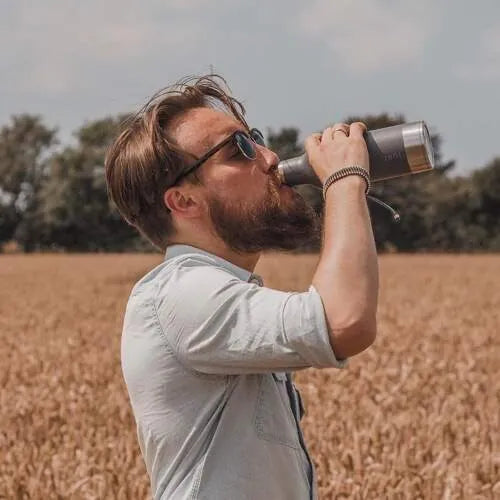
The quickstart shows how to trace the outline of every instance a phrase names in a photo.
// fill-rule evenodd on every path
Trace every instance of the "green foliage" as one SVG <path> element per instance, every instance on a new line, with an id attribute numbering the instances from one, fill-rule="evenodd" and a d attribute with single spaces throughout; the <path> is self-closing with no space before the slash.
<path id="1" fill-rule="evenodd" d="M 41 194 L 42 204 L 38 215 L 42 223 L 38 239 L 43 248 L 48 246 L 74 251 L 79 250 L 90 251 L 107 250 L 120 251 L 137 246 L 139 238 L 136 231 L 123 222 L 119 214 L 110 204 L 107 193 L 104 172 L 104 162 L 106 151 L 118 133 L 124 117 L 120 116 L 115 118 L 109 117 L 86 124 L 74 134 L 79 142 L 75 147 L 69 147 L 51 157 L 47 179 Z"/>
<path id="2" fill-rule="evenodd" d="M 302 153 L 302 146 L 298 143 L 299 133 L 299 129 L 292 127 L 286 127 L 275 133 L 272 129 L 268 129 L 267 144 L 268 147 L 278 154 L 281 160 L 289 159 Z"/>
<path id="3" fill-rule="evenodd" d="M 39 200 L 39 192 L 45 179 L 47 158 L 49 152 L 56 143 L 56 130 L 46 127 L 39 116 L 25 114 L 12 117 L 11 122 L 0 129 L 0 243 L 13 239 L 20 241 L 26 251 L 33 249 L 33 243 L 29 236 L 36 221 L 35 213 L 38 208 Z"/>
<path id="4" fill-rule="evenodd" d="M 487 250 L 496 251 L 500 251 L 500 156 L 493 160 L 484 168 L 473 172 L 471 179 L 474 203 L 469 205 L 468 210 L 472 223 L 475 227 L 484 229 L 484 238 L 481 242 L 481 246 Z"/>
<path id="5" fill-rule="evenodd" d="M 436 235 L 442 233 L 441 227 L 436 227 L 436 222 L 442 213 L 435 210 L 440 203 L 440 196 L 450 197 L 451 181 L 446 177 L 446 173 L 454 167 L 454 161 L 443 162 L 441 147 L 442 139 L 439 134 L 433 133 L 431 128 L 431 136 L 435 157 L 435 167 L 433 171 L 416 175 L 381 181 L 373 185 L 371 194 L 389 204 L 400 212 L 401 218 L 400 223 L 395 223 L 389 213 L 379 205 L 369 202 L 377 247 L 381 250 L 388 250 L 411 251 L 441 249 L 447 238 L 436 239 Z M 363 121 L 367 126 L 368 130 L 374 130 L 407 122 L 403 114 L 399 114 L 392 116 L 384 113 L 378 115 L 356 116 L 349 117 L 345 120 L 348 124 L 357 121 Z M 454 249 L 450 246 L 447 250 Z M 452 203 L 451 199 L 447 200 Z"/>
<path id="6" fill-rule="evenodd" d="M 0 129 L 0 244 L 14 239 L 25 251 L 48 249 L 72 251 L 121 251 L 132 250 L 151 251 L 153 247 L 122 219 L 108 199 L 104 174 L 104 160 L 107 149 L 117 134 L 126 115 L 105 118 L 84 124 L 75 134 L 76 144 L 56 151 L 56 130 L 46 127 L 40 117 L 26 114 L 12 117 L 11 121 Z M 398 210 L 402 216 L 400 224 L 394 223 L 389 213 L 377 205 L 369 203 L 378 248 L 383 251 L 500 251 L 500 156 L 468 176 L 451 178 L 447 174 L 454 165 L 453 161 L 444 162 L 441 153 L 442 137 L 434 132 L 432 138 L 436 159 L 436 169 L 431 172 L 379 182 L 373 185 L 373 194 Z M 298 128 L 286 127 L 278 131 L 268 130 L 268 144 L 283 160 L 303 153 Z M 345 122 L 364 121 L 371 130 L 405 122 L 405 116 L 384 114 L 348 117 Z M 322 212 L 321 190 L 311 186 L 296 186 L 297 190 L 318 212 Z"/>

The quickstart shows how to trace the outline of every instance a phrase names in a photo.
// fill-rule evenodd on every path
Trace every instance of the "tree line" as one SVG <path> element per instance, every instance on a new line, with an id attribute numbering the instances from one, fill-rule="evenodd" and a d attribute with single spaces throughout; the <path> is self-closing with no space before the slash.
<path id="1" fill-rule="evenodd" d="M 75 143 L 71 145 L 59 145 L 57 129 L 48 127 L 39 115 L 22 114 L 13 116 L 0 130 L 0 249 L 17 248 L 24 252 L 41 251 L 154 251 L 153 247 L 122 219 L 108 199 L 104 173 L 104 160 L 107 149 L 118 133 L 126 115 L 113 116 L 86 123 L 74 133 Z M 455 161 L 442 161 L 442 136 L 436 132 L 432 136 L 437 166 L 434 171 L 380 182 L 373 185 L 372 194 L 388 203 L 401 213 L 401 222 L 394 223 L 389 213 L 377 205 L 369 203 L 378 251 L 421 251 L 500 251 L 500 156 L 465 176 L 449 176 Z M 299 129 L 286 126 L 278 131 L 268 130 L 268 144 L 283 160 L 303 153 L 299 138 Z M 403 115 L 392 116 L 384 114 L 346 117 L 345 122 L 364 121 L 370 130 L 406 122 Z M 298 186 L 297 189 L 318 213 L 322 213 L 321 190 L 311 186 Z M 299 250 L 306 251 L 319 250 L 313 244 Z"/>

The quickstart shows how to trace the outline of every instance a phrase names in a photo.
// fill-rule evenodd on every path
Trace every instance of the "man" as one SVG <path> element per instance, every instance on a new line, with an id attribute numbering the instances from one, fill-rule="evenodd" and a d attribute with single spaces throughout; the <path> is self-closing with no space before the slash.
<path id="1" fill-rule="evenodd" d="M 347 359 L 368 347 L 375 339 L 378 286 L 377 257 L 365 195 L 369 165 L 363 124 L 338 124 L 306 139 L 306 150 L 313 168 L 322 181 L 327 181 L 321 257 L 308 292 L 290 294 L 264 287 L 253 271 L 263 249 L 291 249 L 308 239 L 317 237 L 320 230 L 317 215 L 294 190 L 281 184 L 277 174 L 278 156 L 266 147 L 261 134 L 246 124 L 243 106 L 226 91 L 222 80 L 213 75 L 185 81 L 155 97 L 129 124 L 110 149 L 105 166 L 109 193 L 124 218 L 166 254 L 164 261 L 135 284 L 127 304 L 122 335 L 122 367 L 137 425 L 138 438 L 155 498 L 176 499 L 308 499 L 317 497 L 316 477 L 299 425 L 302 412 L 300 397 L 292 383 L 290 372 L 309 367 L 343 367 Z M 354 165 L 358 175 L 347 175 L 334 183 L 332 174 Z"/>

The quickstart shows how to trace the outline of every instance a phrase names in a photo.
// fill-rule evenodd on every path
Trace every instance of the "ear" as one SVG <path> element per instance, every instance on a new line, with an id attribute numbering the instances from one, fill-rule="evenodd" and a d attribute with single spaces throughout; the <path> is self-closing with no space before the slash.
<path id="1" fill-rule="evenodd" d="M 198 193 L 195 193 L 187 187 L 179 187 L 175 186 L 166 190 L 164 194 L 164 203 L 170 211 L 178 216 L 188 218 L 197 217 L 201 213 L 202 205 L 202 200 Z"/>

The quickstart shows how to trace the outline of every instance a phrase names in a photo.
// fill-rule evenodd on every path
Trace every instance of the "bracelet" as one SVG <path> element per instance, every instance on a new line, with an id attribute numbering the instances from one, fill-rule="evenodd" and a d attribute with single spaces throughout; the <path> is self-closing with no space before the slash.
<path id="1" fill-rule="evenodd" d="M 364 178 L 366 182 L 366 186 L 365 195 L 369 192 L 371 185 L 369 174 L 365 169 L 359 166 L 354 165 L 343 168 L 332 174 L 326 179 L 323 185 L 323 199 L 326 200 L 326 193 L 329 187 L 335 182 L 341 179 L 350 175 L 358 175 Z"/>

